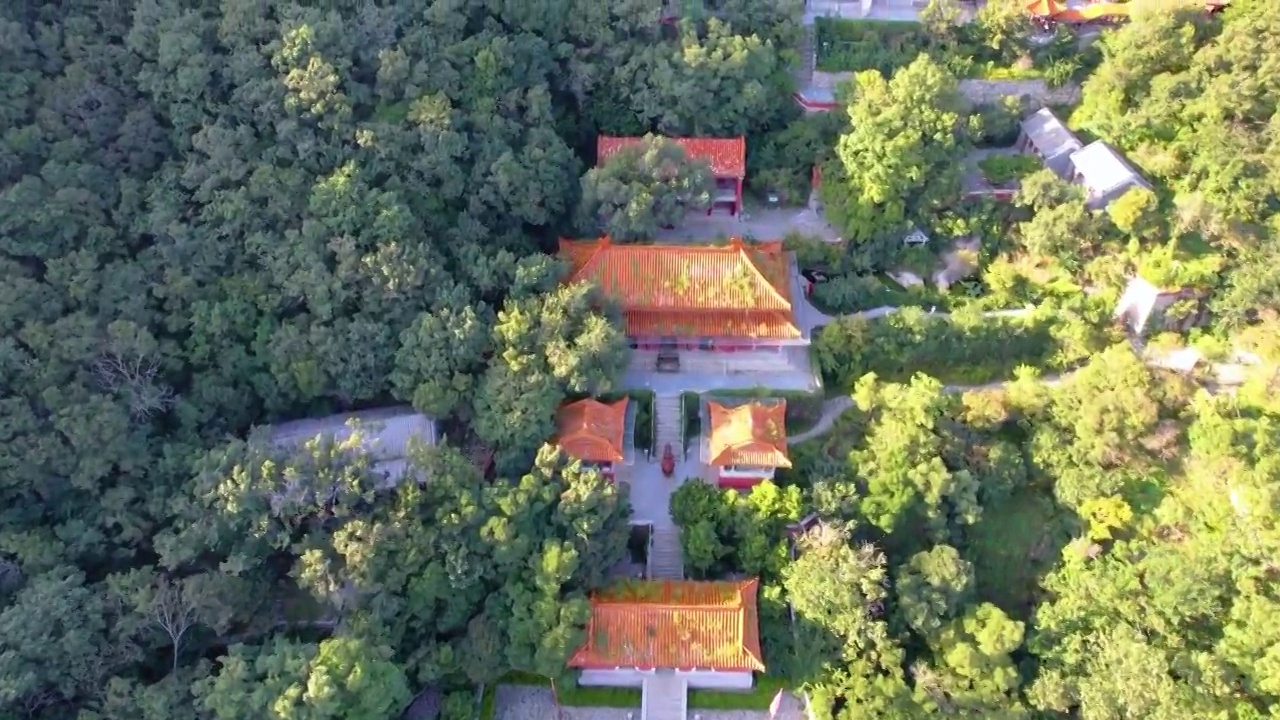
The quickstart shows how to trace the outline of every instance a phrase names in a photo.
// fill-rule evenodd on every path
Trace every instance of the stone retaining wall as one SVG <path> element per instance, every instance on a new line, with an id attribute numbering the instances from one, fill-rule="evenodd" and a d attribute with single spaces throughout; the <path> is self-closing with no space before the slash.
<path id="1" fill-rule="evenodd" d="M 1080 101 L 1080 87 L 1074 83 L 1051 89 L 1044 80 L 1038 79 L 1016 80 L 988 80 L 966 79 L 959 82 L 959 90 L 968 101 L 976 105 L 993 104 L 1005 96 L 1027 97 L 1033 109 L 1053 105 L 1073 104 Z"/>

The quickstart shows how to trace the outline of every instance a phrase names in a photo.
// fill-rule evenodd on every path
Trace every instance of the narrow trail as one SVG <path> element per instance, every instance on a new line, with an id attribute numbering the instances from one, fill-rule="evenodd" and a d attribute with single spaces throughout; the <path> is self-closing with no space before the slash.
<path id="1" fill-rule="evenodd" d="M 799 443 L 822 435 L 831 430 L 838 417 L 853 407 L 853 400 L 851 396 L 840 396 L 824 401 L 821 416 L 812 428 L 788 438 L 788 443 Z M 972 385 L 949 384 L 943 386 L 944 392 L 954 393 L 976 391 L 996 390 L 1003 387 L 1011 381 L 997 381 L 989 383 Z M 1067 373 L 1062 375 L 1053 375 L 1042 378 L 1043 384 L 1056 385 L 1073 373 Z"/>
<path id="2" fill-rule="evenodd" d="M 1244 380 L 1246 367 L 1261 362 L 1255 354 L 1236 352 L 1235 362 L 1210 364 L 1208 368 L 1215 379 L 1210 390 L 1214 393 L 1240 385 Z M 838 417 L 853 407 L 852 396 L 840 396 L 824 401 L 821 416 L 813 427 L 789 438 L 789 443 L 798 443 L 821 436 L 830 431 Z M 806 314 L 813 329 L 845 317 L 882 318 L 903 309 L 895 306 L 885 306 L 837 316 L 827 315 L 814 308 L 805 297 Z M 1185 372 L 1185 361 L 1177 359 L 1180 350 L 1143 359 L 1148 367 Z M 993 390 L 1001 388 L 1011 382 L 1006 380 L 974 385 L 949 384 L 942 387 L 946 393 Z M 983 317 L 1019 317 L 1035 312 L 1035 307 L 985 311 Z M 1042 377 L 1041 382 L 1054 386 L 1068 379 L 1077 371 L 1073 371 Z M 950 313 L 929 312 L 930 317 L 950 318 Z M 1135 350 L 1141 354 L 1142 346 L 1135 346 Z M 1197 360 L 1191 362 L 1191 366 L 1196 365 Z"/>
<path id="3" fill-rule="evenodd" d="M 800 443 L 823 435 L 831 430 L 839 416 L 853 407 L 853 400 L 851 396 L 840 396 L 824 401 L 821 416 L 812 428 L 788 438 L 790 444 Z M 1230 389 L 1243 383 L 1246 364 L 1238 363 L 1215 363 L 1209 366 L 1216 380 L 1208 390 L 1213 393 Z M 994 390 L 1002 388 L 1012 382 L 1007 380 L 973 385 L 949 384 L 943 386 L 944 392 L 953 393 Z M 1078 371 L 1074 371 L 1042 377 L 1041 382 L 1048 385 L 1057 385 L 1069 379 Z M 1170 369 L 1166 356 L 1156 356 L 1145 361 L 1148 366 L 1154 368 Z"/>

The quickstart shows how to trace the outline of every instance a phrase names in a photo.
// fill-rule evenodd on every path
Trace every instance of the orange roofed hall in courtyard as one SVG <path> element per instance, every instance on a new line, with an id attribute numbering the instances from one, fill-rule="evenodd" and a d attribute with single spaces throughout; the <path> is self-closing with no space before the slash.
<path id="1" fill-rule="evenodd" d="M 786 402 L 782 398 L 747 402 L 731 406 L 712 400 L 706 400 L 703 426 L 708 429 L 703 438 L 701 452 L 703 462 L 715 469 L 719 486 L 727 488 L 748 489 L 764 480 L 773 478 L 776 469 L 792 467 L 788 456 L 785 426 Z"/>
<path id="2" fill-rule="evenodd" d="M 567 455 L 580 461 L 585 465 L 597 467 L 605 476 L 613 477 L 617 464 L 630 464 L 633 450 L 627 440 L 628 398 L 608 403 L 589 398 L 561 405 L 556 415 L 557 434 L 556 443 Z"/>
<path id="3" fill-rule="evenodd" d="M 690 688 L 747 689 L 753 686 L 753 673 L 765 671 L 760 645 L 757 604 L 758 579 L 736 581 L 626 581 L 594 594 L 585 643 L 570 656 L 568 666 L 581 670 L 579 685 L 636 687 L 658 671 L 670 671 L 687 680 Z"/>
<path id="4" fill-rule="evenodd" d="M 718 205 L 729 205 L 732 214 L 736 215 L 741 211 L 744 179 L 746 174 L 745 138 L 740 136 L 733 138 L 666 138 L 672 142 L 682 147 L 689 158 L 707 161 L 716 179 L 717 188 L 713 200 L 712 208 L 708 209 L 708 215 Z M 621 149 L 632 146 L 642 141 L 643 137 L 628 137 L 598 136 L 597 165 L 602 164 Z"/>
<path id="5" fill-rule="evenodd" d="M 809 345 L 809 339 L 797 323 L 792 303 L 793 271 L 780 243 L 748 243 L 736 238 L 727 244 L 706 246 L 615 244 L 606 238 L 590 241 L 560 241 L 560 256 L 569 266 L 568 282 L 593 282 L 605 297 L 621 306 L 626 332 L 634 349 L 664 352 L 702 351 L 693 355 L 716 355 L 734 352 L 756 351 L 756 355 L 775 354 L 788 347 Z M 736 362 L 750 359 L 739 355 Z"/>

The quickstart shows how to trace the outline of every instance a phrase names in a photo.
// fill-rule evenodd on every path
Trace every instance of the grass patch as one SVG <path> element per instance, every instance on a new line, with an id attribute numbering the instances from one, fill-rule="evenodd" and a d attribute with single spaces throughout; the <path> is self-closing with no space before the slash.
<path id="1" fill-rule="evenodd" d="M 750 690 L 737 692 L 729 691 L 689 690 L 688 704 L 690 708 L 704 710 L 753 710 L 766 711 L 779 690 L 785 689 L 785 684 L 782 679 L 765 675 L 756 674 L 754 687 Z"/>
<path id="2" fill-rule="evenodd" d="M 496 695 L 497 683 L 491 683 L 485 687 L 482 697 L 479 713 L 479 720 L 493 720 L 496 713 Z"/>
<path id="3" fill-rule="evenodd" d="M 971 530 L 966 555 L 974 565 L 977 589 L 980 598 L 1001 607 L 1013 618 L 1028 620 L 1038 596 L 1040 579 L 1059 559 L 1061 547 L 1070 539 L 1070 515 L 1058 507 L 1051 497 L 1033 488 L 1026 487 L 1018 490 L 1001 502 L 984 508 L 983 519 Z"/>

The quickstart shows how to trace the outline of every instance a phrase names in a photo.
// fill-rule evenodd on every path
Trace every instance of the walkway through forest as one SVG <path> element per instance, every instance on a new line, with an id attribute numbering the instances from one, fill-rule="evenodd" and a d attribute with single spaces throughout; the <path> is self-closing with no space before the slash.
<path id="1" fill-rule="evenodd" d="M 788 443 L 794 445 L 824 435 L 832 429 L 839 416 L 853 407 L 853 397 L 846 395 L 828 399 L 823 404 L 822 414 L 813 427 L 789 438 Z M 1213 363 L 1209 366 L 1211 374 L 1218 380 L 1208 388 L 1210 392 L 1216 392 L 1222 389 L 1234 387 L 1243 383 L 1246 364 L 1238 363 Z M 948 384 L 943 386 L 944 392 L 954 393 L 965 392 L 977 392 L 1001 389 L 1013 381 L 1005 380 L 975 385 Z M 1056 385 L 1071 378 L 1077 371 L 1073 370 L 1065 373 L 1051 375 L 1040 378 L 1043 384 Z M 1168 369 L 1168 360 L 1164 354 L 1143 359 L 1148 366 L 1154 368 Z"/>

